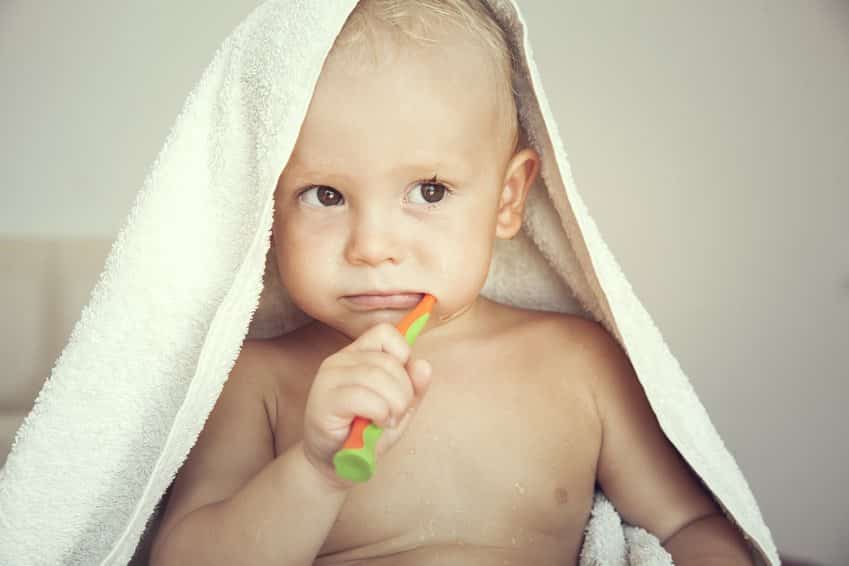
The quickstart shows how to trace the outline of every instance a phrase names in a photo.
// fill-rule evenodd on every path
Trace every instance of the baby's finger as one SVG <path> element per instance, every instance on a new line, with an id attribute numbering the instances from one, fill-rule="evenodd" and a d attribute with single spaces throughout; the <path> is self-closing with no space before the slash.
<path id="1" fill-rule="evenodd" d="M 383 351 L 395 357 L 401 365 L 406 364 L 409 358 L 411 349 L 405 338 L 401 334 L 395 327 L 388 323 L 379 323 L 365 332 L 353 342 L 344 348 L 344 350 L 353 351 Z"/>
<path id="2" fill-rule="evenodd" d="M 413 389 L 409 379 L 403 369 L 398 367 L 396 371 L 402 373 L 401 377 L 374 366 L 361 366 L 349 374 L 341 386 L 356 386 L 366 388 L 385 399 L 394 414 L 399 416 L 409 405 L 413 396 Z"/>
<path id="3" fill-rule="evenodd" d="M 337 416 L 347 420 L 358 416 L 369 419 L 379 426 L 384 427 L 388 425 L 393 415 L 390 405 L 384 397 L 369 388 L 351 385 L 351 386 L 339 386 L 338 397 L 339 405 L 336 409 Z"/>
<path id="4" fill-rule="evenodd" d="M 414 386 L 410 376 L 404 366 L 397 361 L 393 356 L 384 352 L 361 352 L 364 362 L 372 366 L 378 367 L 394 380 L 396 386 L 403 397 L 405 403 L 409 403 L 413 398 L 415 394 Z"/>
<path id="5" fill-rule="evenodd" d="M 408 363 L 407 368 L 414 391 L 414 395 L 417 400 L 421 398 L 427 390 L 431 382 L 432 374 L 432 367 L 428 361 L 421 359 L 412 360 Z"/>

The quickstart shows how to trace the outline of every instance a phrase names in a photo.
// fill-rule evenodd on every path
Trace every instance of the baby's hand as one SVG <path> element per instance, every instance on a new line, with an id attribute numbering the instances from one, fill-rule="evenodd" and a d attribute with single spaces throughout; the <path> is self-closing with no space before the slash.
<path id="1" fill-rule="evenodd" d="M 364 333 L 352 343 L 325 359 L 320 366 L 312 385 L 306 404 L 303 437 L 303 449 L 308 461 L 324 476 L 344 490 L 357 484 L 336 476 L 333 464 L 333 456 L 344 444 L 355 416 L 367 418 L 384 430 L 375 448 L 376 461 L 398 440 L 408 424 L 413 411 L 425 393 L 430 383 L 431 367 L 427 361 L 411 359 L 411 348 L 399 331 L 389 323 L 380 323 Z"/>

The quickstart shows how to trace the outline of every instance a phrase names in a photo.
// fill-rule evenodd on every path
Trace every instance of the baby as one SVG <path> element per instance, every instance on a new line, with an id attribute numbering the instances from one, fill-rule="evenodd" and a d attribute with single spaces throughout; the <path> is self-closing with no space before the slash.
<path id="1" fill-rule="evenodd" d="M 313 321 L 274 340 L 247 340 L 204 429 L 173 485 L 151 555 L 154 566 L 199 564 L 558 565 L 577 563 L 595 489 L 600 486 L 624 519 L 655 534 L 678 564 L 750 564 L 745 543 L 662 433 L 624 351 L 600 324 L 575 316 L 516 308 L 481 297 L 496 238 L 511 239 L 521 229 L 525 200 L 540 168 L 540 155 L 522 143 L 511 86 L 512 60 L 504 35 L 480 0 L 411 1 L 364 1 L 357 5 L 325 63 L 294 150 L 276 186 L 272 242 L 280 276 L 293 301 Z M 378 444 L 376 474 L 367 482 L 354 484 L 335 475 L 332 459 L 347 437 L 354 416 L 369 418 L 385 429 Z M 438 300 L 427 326 L 411 348 L 394 326 L 427 292 Z"/>

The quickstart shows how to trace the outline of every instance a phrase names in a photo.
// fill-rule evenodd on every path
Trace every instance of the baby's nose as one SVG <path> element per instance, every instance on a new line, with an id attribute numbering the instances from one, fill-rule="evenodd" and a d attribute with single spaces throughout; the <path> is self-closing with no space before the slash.
<path id="1" fill-rule="evenodd" d="M 378 265 L 387 261 L 398 263 L 403 258 L 403 228 L 397 220 L 393 219 L 390 215 L 373 212 L 365 214 L 360 214 L 352 226 L 346 248 L 346 257 L 349 263 L 356 264 Z"/>

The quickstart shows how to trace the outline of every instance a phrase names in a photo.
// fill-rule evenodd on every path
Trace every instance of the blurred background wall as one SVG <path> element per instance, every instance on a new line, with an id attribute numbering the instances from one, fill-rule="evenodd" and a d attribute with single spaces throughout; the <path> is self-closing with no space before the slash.
<path id="1" fill-rule="evenodd" d="M 578 186 L 605 239 L 690 378 L 719 431 L 747 477 L 782 554 L 831 565 L 849 564 L 849 441 L 849 384 L 849 24 L 849 2 L 834 0 L 601 1 L 597 2 L 527 0 L 521 2 L 545 88 L 560 128 Z M 211 4 L 197 0 L 122 3 L 1 0 L 0 19 L 0 236 L 114 239 L 187 94 L 224 37 L 258 2 L 250 0 Z"/>

